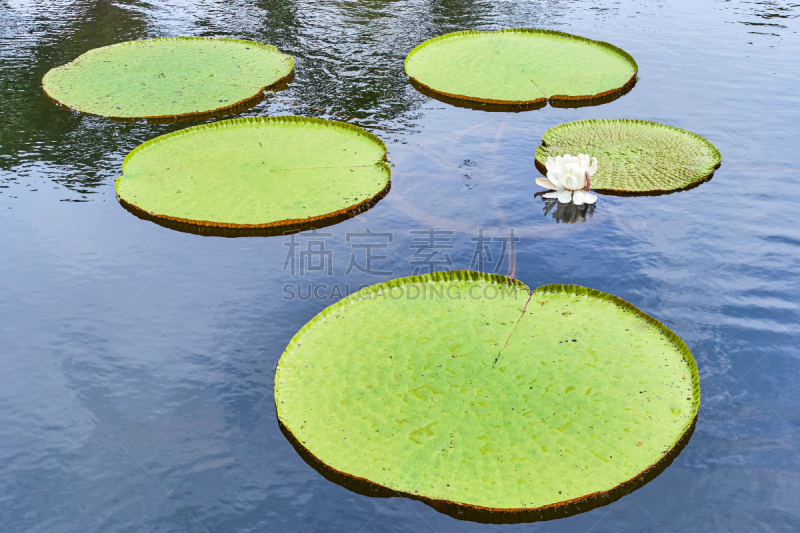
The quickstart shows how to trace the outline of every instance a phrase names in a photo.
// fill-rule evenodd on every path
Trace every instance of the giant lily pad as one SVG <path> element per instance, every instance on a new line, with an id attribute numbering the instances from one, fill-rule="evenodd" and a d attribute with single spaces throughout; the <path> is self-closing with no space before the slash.
<path id="1" fill-rule="evenodd" d="M 117 179 L 116 190 L 120 202 L 134 213 L 157 222 L 243 230 L 262 229 L 280 230 L 311 223 L 319 227 L 369 208 L 389 190 L 390 171 L 385 160 L 386 148 L 383 142 L 371 133 L 350 124 L 305 117 L 282 116 L 232 119 L 185 129 L 147 141 L 128 154 L 123 163 L 123 174 Z"/>
<path id="2" fill-rule="evenodd" d="M 696 186 L 710 178 L 721 161 L 721 154 L 714 145 L 701 136 L 675 127 L 653 122 L 625 119 L 591 119 L 563 124 L 550 129 L 543 135 L 543 145 L 536 149 L 536 167 L 546 175 L 544 164 L 549 156 L 584 153 L 596 157 L 598 162 L 598 170 L 592 178 L 592 189 L 605 193 L 626 195 L 633 194 L 663 194 Z"/>
<path id="3" fill-rule="evenodd" d="M 293 72 L 293 59 L 273 46 L 246 40 L 220 38 L 174 37 L 124 42 L 88 51 L 70 63 L 50 70 L 43 78 L 44 92 L 55 102 L 80 112 L 120 119 L 176 119 L 234 108 L 260 97 L 264 89 L 286 79 Z"/>
<path id="4" fill-rule="evenodd" d="M 457 517 L 483 521 L 532 521 L 583 511 L 609 502 L 656 476 L 682 448 L 694 427 L 700 395 L 697 367 L 686 345 L 664 325 L 617 297 L 579 286 L 545 285 L 532 292 L 523 284 L 505 277 L 463 271 L 397 279 L 367 288 L 325 309 L 294 336 L 276 367 L 275 398 L 281 428 L 304 457 L 328 477 L 361 492 L 411 496 Z"/>
<path id="5" fill-rule="evenodd" d="M 634 83 L 638 69 L 637 64 L 629 54 L 610 44 L 560 32 L 534 29 L 511 29 L 498 31 L 463 31 L 444 35 L 424 42 L 412 50 L 405 61 L 405 69 L 413 84 L 421 90 L 447 98 L 493 104 L 530 106 L 543 105 L 548 101 L 555 104 L 601 101 L 624 91 Z"/>

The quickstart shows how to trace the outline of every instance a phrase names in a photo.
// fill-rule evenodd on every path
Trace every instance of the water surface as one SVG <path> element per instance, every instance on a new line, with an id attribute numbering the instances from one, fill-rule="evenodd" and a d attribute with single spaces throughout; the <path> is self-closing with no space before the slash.
<path id="1" fill-rule="evenodd" d="M 790 1 L 606 2 L 588 0 L 519 2 L 450 0 L 344 1 L 15 1 L 0 1 L 0 356 L 0 521 L 5 531 L 485 531 L 795 531 L 800 529 L 800 217 L 796 211 L 800 190 L 799 5 Z M 501 242 L 491 242 L 493 262 L 473 263 L 474 236 L 503 237 L 516 228 L 515 275 L 530 286 L 570 282 L 616 294 L 664 322 L 686 341 L 698 361 L 703 391 L 697 430 L 674 464 L 647 486 L 608 506 L 562 520 L 506 527 L 459 522 L 414 500 L 365 498 L 327 481 L 301 459 L 277 428 L 272 396 L 274 366 L 292 335 L 342 291 L 414 272 L 415 239 L 430 228 L 440 231 L 440 265 L 508 272 L 508 259 L 498 266 Z M 385 139 L 393 167 L 391 193 L 372 210 L 323 231 L 330 236 L 297 235 L 303 251 L 312 240 L 324 240 L 331 267 L 299 273 L 286 260 L 289 238 L 218 238 L 180 233 L 134 217 L 116 202 L 113 185 L 125 154 L 143 141 L 187 126 L 121 123 L 70 113 L 51 104 L 40 89 L 43 73 L 92 48 L 132 39 L 171 35 L 224 36 L 265 41 L 296 57 L 296 81 L 241 115 L 307 115 L 354 122 Z M 610 42 L 634 55 L 642 78 L 628 95 L 602 106 L 571 109 L 546 108 L 520 113 L 488 113 L 449 106 L 418 93 L 403 75 L 403 58 L 418 42 L 452 30 L 533 27 L 564 31 Z M 534 151 L 546 129 L 566 121 L 608 117 L 654 120 L 702 134 L 720 149 L 724 162 L 711 181 L 691 190 L 661 197 L 601 197 L 593 210 L 566 213 L 536 197 Z M 393 233 L 372 276 L 349 267 L 355 232 Z M 320 298 L 304 296 L 319 286 Z"/>

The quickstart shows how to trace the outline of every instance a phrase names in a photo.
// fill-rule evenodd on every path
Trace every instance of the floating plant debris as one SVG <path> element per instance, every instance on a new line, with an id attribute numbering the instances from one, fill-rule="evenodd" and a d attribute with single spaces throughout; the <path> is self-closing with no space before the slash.
<path id="1" fill-rule="evenodd" d="M 526 285 L 503 276 L 461 271 L 396 279 L 363 289 L 323 310 L 294 336 L 276 367 L 275 398 L 281 428 L 305 459 L 327 477 L 363 493 L 409 496 L 457 517 L 482 521 L 530 521 L 582 511 L 608 503 L 653 478 L 679 453 L 694 428 L 700 398 L 699 379 L 694 359 L 683 341 L 662 324 L 617 297 L 579 286 L 547 285 L 530 292 Z"/>

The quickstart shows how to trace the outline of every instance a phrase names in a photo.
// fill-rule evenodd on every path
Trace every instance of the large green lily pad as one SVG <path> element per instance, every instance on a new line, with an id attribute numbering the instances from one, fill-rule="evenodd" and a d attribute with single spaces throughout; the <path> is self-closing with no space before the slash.
<path id="1" fill-rule="evenodd" d="M 57 103 L 84 113 L 120 119 L 165 119 L 201 115 L 239 106 L 260 96 L 264 89 L 286 79 L 293 71 L 293 59 L 270 45 L 240 39 L 188 37 L 173 37 L 125 42 L 88 51 L 70 63 L 50 70 L 43 77 L 43 87 L 46 94 Z"/>
<path id="2" fill-rule="evenodd" d="M 367 288 L 325 309 L 294 336 L 276 367 L 275 398 L 280 423 L 298 450 L 332 479 L 351 479 L 424 501 L 441 510 L 463 518 L 479 511 L 531 520 L 554 517 L 546 513 L 573 506 L 575 513 L 612 500 L 656 475 L 684 445 L 694 426 L 700 397 L 697 367 L 686 345 L 664 325 L 617 297 L 579 286 L 547 285 L 530 292 L 524 284 L 501 276 L 462 271 L 398 279 Z"/>
<path id="3" fill-rule="evenodd" d="M 661 194 L 689 188 L 709 179 L 721 161 L 721 154 L 711 142 L 693 132 L 654 122 L 625 119 L 591 119 L 563 124 L 550 129 L 543 135 L 543 145 L 537 148 L 535 157 L 538 169 L 546 175 L 544 164 L 549 156 L 584 153 L 597 158 L 598 168 L 592 179 L 592 189 L 611 194 Z"/>
<path id="4" fill-rule="evenodd" d="M 463 31 L 444 35 L 424 42 L 412 50 L 405 61 L 406 72 L 417 88 L 446 97 L 484 103 L 534 106 L 538 103 L 590 100 L 602 99 L 623 91 L 635 82 L 638 66 L 629 54 L 610 44 L 560 32 L 534 29 L 509 29 L 498 31 Z"/>
<path id="5" fill-rule="evenodd" d="M 123 205 L 144 218 L 203 226 L 227 228 L 284 228 L 313 222 L 319 227 L 332 219 L 357 213 L 370 207 L 389 190 L 390 171 L 385 160 L 386 148 L 381 140 L 365 130 L 345 123 L 306 117 L 281 116 L 232 119 L 185 129 L 147 141 L 129 153 L 122 164 L 123 174 L 116 181 L 117 196 Z"/>

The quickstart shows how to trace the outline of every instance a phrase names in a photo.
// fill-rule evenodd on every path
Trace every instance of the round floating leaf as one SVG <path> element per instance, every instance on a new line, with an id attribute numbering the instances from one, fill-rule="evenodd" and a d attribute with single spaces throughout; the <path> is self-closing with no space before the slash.
<path id="1" fill-rule="evenodd" d="M 128 154 L 123 163 L 123 174 L 117 179 L 116 190 L 120 202 L 135 213 L 149 219 L 223 228 L 284 228 L 314 222 L 317 227 L 345 215 L 352 215 L 370 207 L 389 190 L 390 171 L 385 161 L 386 147 L 380 139 L 365 130 L 345 123 L 305 117 L 282 116 L 232 119 L 185 129 L 147 141 Z"/>
<path id="2" fill-rule="evenodd" d="M 281 427 L 305 458 L 334 480 L 353 480 L 425 501 L 438 509 L 460 517 L 486 521 L 486 514 L 514 516 L 520 521 L 554 517 L 547 512 L 579 512 L 607 503 L 654 477 L 680 451 L 694 427 L 700 395 L 697 367 L 686 345 L 664 325 L 617 297 L 578 286 L 547 285 L 530 292 L 525 285 L 501 276 L 462 271 L 398 279 L 367 288 L 326 308 L 295 335 L 277 365 L 275 397 Z"/>
<path id="3" fill-rule="evenodd" d="M 426 41 L 412 50 L 405 61 L 406 72 L 417 88 L 446 97 L 478 102 L 535 107 L 548 101 L 559 106 L 567 102 L 602 100 L 621 92 L 634 83 L 638 68 L 631 55 L 610 44 L 556 31 L 529 29 L 511 29 L 498 31 L 464 31 L 448 34 Z"/>
<path id="4" fill-rule="evenodd" d="M 661 194 L 687 188 L 708 179 L 721 162 L 721 155 L 714 145 L 699 135 L 674 127 L 653 122 L 625 119 L 594 119 L 563 124 L 550 129 L 543 135 L 543 145 L 538 147 L 536 153 L 537 168 L 546 175 L 544 164 L 549 156 L 584 153 L 597 158 L 598 168 L 592 179 L 592 189 L 611 194 Z"/>
<path id="5" fill-rule="evenodd" d="M 70 63 L 50 70 L 43 78 L 44 92 L 55 102 L 80 112 L 120 119 L 164 119 L 206 114 L 239 106 L 261 96 L 263 90 L 287 78 L 293 72 L 293 59 L 273 46 L 246 40 L 220 38 L 175 37 L 125 42 L 88 51 Z"/>

